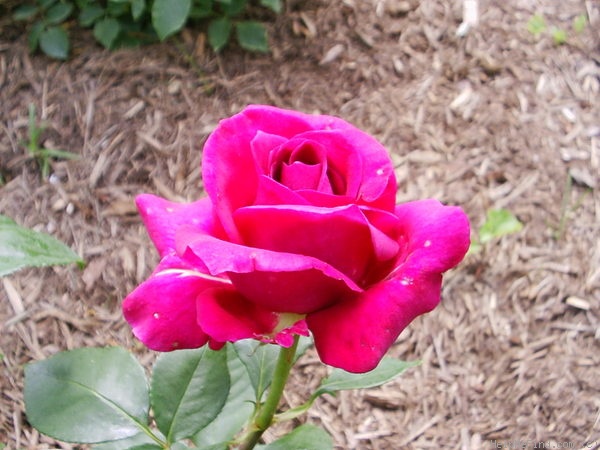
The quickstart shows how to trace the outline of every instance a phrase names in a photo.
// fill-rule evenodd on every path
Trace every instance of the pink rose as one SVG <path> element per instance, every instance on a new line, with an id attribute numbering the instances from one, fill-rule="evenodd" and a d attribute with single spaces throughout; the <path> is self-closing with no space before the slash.
<path id="1" fill-rule="evenodd" d="M 395 205 L 396 183 L 392 163 L 384 147 L 373 138 L 337 117 L 312 115 L 265 106 L 250 106 L 240 113 L 221 122 L 205 143 L 203 158 L 203 177 L 208 197 L 189 204 L 178 204 L 147 194 L 137 197 L 137 204 L 146 227 L 162 259 L 154 273 L 124 300 L 123 311 L 136 336 L 151 349 L 163 351 L 208 345 L 217 349 L 226 342 L 249 338 L 290 346 L 294 335 L 312 333 L 321 361 L 351 372 L 365 372 L 374 368 L 401 332 L 416 317 L 433 309 L 440 301 L 442 273 L 459 263 L 469 247 L 469 222 L 462 210 L 431 199 Z"/>

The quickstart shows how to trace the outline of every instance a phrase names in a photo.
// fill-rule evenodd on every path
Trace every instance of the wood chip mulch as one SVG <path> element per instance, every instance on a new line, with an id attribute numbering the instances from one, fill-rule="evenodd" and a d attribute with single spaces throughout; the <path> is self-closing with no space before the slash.
<path id="1" fill-rule="evenodd" d="M 233 46 L 217 57 L 206 48 L 204 36 L 196 29 L 164 44 L 131 50 L 104 52 L 85 34 L 74 40 L 71 60 L 62 64 L 27 52 L 24 30 L 0 16 L 0 211 L 25 226 L 54 235 L 74 248 L 88 262 L 83 272 L 74 266 L 24 270 L 0 280 L 0 441 L 10 449 L 76 448 L 41 436 L 27 424 L 22 396 L 24 364 L 64 350 L 85 346 L 125 345 L 147 364 L 155 357 L 134 340 L 119 308 L 122 298 L 150 273 L 157 259 L 133 205 L 134 195 L 147 191 L 175 200 L 192 200 L 202 195 L 200 168 L 202 143 L 218 121 L 252 102 L 341 116 L 380 139 L 393 154 L 400 186 L 398 201 L 432 197 L 461 206 L 470 214 L 475 239 L 489 209 L 506 208 L 524 224 L 522 231 L 490 241 L 446 276 L 442 306 L 414 322 L 401 336 L 390 354 L 423 363 L 386 386 L 320 398 L 305 420 L 323 426 L 333 437 L 337 449 L 483 449 L 518 442 L 545 443 L 546 448 L 585 448 L 585 442 L 600 443 L 600 3 L 591 0 L 461 1 L 340 0 L 333 1 L 288 2 L 286 14 L 268 18 L 272 54 L 250 55 Z M 41 180 L 38 166 L 25 152 L 28 104 L 34 104 L 47 129 L 42 136 L 43 146 L 77 152 L 79 160 L 53 162 L 50 180 Z M 327 370 L 310 350 L 301 360 L 285 400 L 293 406 L 302 403 Z M 543 16 L 549 28 L 537 37 L 527 30 L 527 22 L 536 14 Z M 582 13 L 589 21 L 583 32 L 573 31 L 572 21 Z M 563 46 L 553 42 L 552 26 L 568 33 Z M 473 22 L 462 10 L 469 4 L 478 6 Z M 283 429 L 275 428 L 266 438 L 275 438 Z"/>

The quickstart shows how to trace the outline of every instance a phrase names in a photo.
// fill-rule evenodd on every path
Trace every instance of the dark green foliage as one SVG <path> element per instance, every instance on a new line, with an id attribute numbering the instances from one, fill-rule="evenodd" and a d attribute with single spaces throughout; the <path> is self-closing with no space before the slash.
<path id="1" fill-rule="evenodd" d="M 249 5 L 249 0 L 29 0 L 32 2 L 23 4 L 13 10 L 13 20 L 30 22 L 28 42 L 31 52 L 39 49 L 52 58 L 67 59 L 70 49 L 68 30 L 75 24 L 85 28 L 91 28 L 95 38 L 104 48 L 112 49 L 124 46 L 134 46 L 165 39 L 177 33 L 192 20 L 207 29 L 209 45 L 217 52 L 226 46 L 233 35 L 241 47 L 251 51 L 268 52 L 267 31 L 262 23 L 241 19 Z M 280 12 L 282 8 L 281 0 L 260 0 L 259 5 L 276 13 Z"/>

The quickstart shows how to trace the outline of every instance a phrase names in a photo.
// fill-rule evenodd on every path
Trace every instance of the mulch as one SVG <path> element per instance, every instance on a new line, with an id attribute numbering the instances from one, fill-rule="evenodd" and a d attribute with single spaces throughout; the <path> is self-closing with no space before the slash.
<path id="1" fill-rule="evenodd" d="M 479 2 L 478 21 L 460 35 L 464 1 L 349 0 L 288 2 L 287 12 L 269 21 L 272 51 L 269 55 L 248 54 L 233 46 L 217 56 L 207 49 L 200 30 L 186 30 L 178 39 L 140 49 L 105 52 L 84 34 L 74 42 L 72 59 L 63 63 L 28 54 L 23 29 L 0 17 L 0 197 L 0 211 L 23 225 L 52 234 L 74 248 L 88 263 L 83 271 L 73 266 L 24 270 L 0 280 L 0 441 L 10 449 L 76 448 L 39 435 L 26 421 L 22 393 L 24 363 L 82 346 L 125 345 L 148 364 L 155 357 L 134 340 L 119 308 L 122 298 L 149 274 L 158 260 L 132 203 L 136 193 L 151 192 L 173 200 L 190 201 L 203 195 L 200 169 L 202 142 L 219 121 L 251 102 L 340 116 L 377 137 L 392 153 L 400 186 L 398 202 L 431 197 L 464 207 L 472 222 L 474 240 L 490 209 L 506 208 L 524 224 L 522 231 L 489 241 L 445 277 L 442 305 L 403 332 L 390 355 L 423 363 L 386 386 L 322 397 L 305 420 L 322 426 L 333 436 L 337 449 L 477 449 L 518 442 L 544 442 L 547 448 L 581 448 L 586 441 L 600 442 L 600 123 L 600 5 L 593 1 L 516 0 Z M 27 134 L 27 109 L 32 102 L 47 127 L 41 139 L 46 148 L 61 148 L 79 154 L 79 160 L 53 162 L 51 179 L 42 181 L 38 167 L 21 145 Z M 309 350 L 294 373 L 286 400 L 293 407 L 303 402 L 327 370 Z M 527 23 L 535 13 L 544 16 L 549 30 L 538 37 L 527 31 Z M 580 34 L 571 29 L 572 20 L 584 13 L 590 22 Z M 566 30 L 567 44 L 554 44 L 550 27 Z M 268 441 L 283 431 L 277 428 L 267 434 Z"/>

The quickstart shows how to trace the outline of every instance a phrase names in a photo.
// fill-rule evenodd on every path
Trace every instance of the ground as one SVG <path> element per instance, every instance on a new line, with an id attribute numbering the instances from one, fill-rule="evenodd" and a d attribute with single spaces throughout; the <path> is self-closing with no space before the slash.
<path id="1" fill-rule="evenodd" d="M 73 42 L 73 55 L 67 63 L 28 54 L 23 29 L 0 17 L 0 211 L 23 225 L 52 234 L 74 248 L 88 262 L 83 272 L 74 266 L 25 270 L 2 279 L 0 290 L 0 440 L 10 449 L 71 448 L 39 435 L 26 421 L 22 396 L 24 363 L 80 346 L 126 345 L 147 362 L 154 358 L 135 341 L 119 310 L 122 298 L 150 273 L 157 259 L 133 205 L 134 195 L 148 191 L 175 200 L 193 200 L 203 195 L 199 168 L 203 141 L 219 121 L 253 102 L 340 116 L 377 137 L 393 155 L 399 181 L 398 202 L 431 197 L 463 207 L 471 219 L 474 241 L 489 209 L 506 208 L 525 225 L 520 232 L 489 241 L 446 276 L 442 305 L 404 330 L 390 355 L 423 363 L 384 387 L 322 397 L 305 420 L 326 427 L 339 449 L 482 449 L 517 441 L 546 442 L 546 448 L 581 448 L 587 440 L 600 445 L 600 190 L 600 6 L 596 1 L 512 0 L 479 2 L 478 22 L 464 30 L 462 1 L 339 0 L 310 2 L 288 2 L 284 15 L 261 17 L 268 22 L 272 51 L 269 55 L 249 54 L 231 46 L 218 57 L 206 48 L 202 32 L 188 29 L 179 39 L 141 49 L 105 52 L 85 34 Z M 29 159 L 20 142 L 26 138 L 28 105 L 33 103 L 48 126 L 42 144 L 78 153 L 79 160 L 53 162 L 50 180 L 42 180 L 36 163 Z M 300 404 L 326 370 L 310 350 L 294 375 L 286 402 Z M 549 29 L 537 37 L 526 28 L 534 14 L 542 14 Z M 590 22 L 581 33 L 572 30 L 573 19 L 584 13 Z M 553 43 L 552 26 L 567 32 L 565 45 Z"/>

